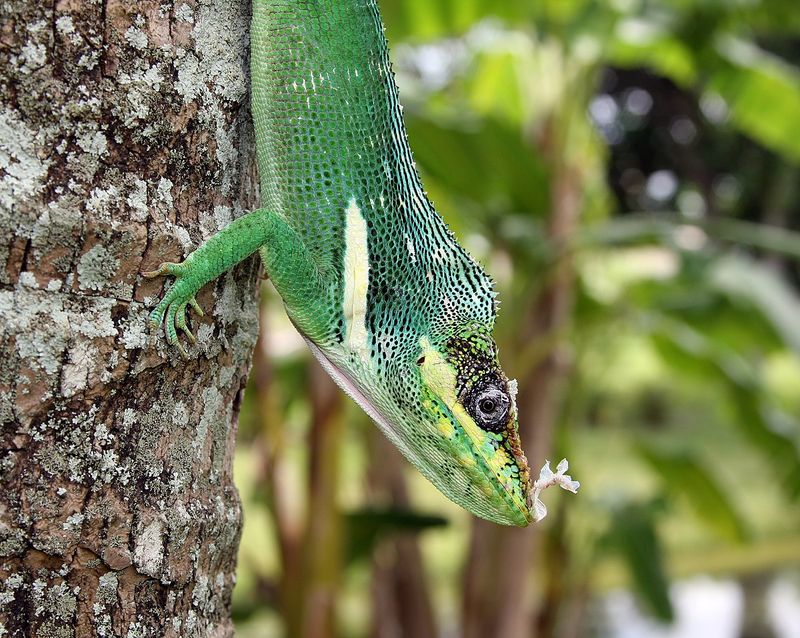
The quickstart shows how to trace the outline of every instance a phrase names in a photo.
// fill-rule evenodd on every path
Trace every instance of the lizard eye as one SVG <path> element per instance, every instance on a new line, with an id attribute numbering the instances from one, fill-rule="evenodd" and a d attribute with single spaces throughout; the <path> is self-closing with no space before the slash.
<path id="1" fill-rule="evenodd" d="M 480 412 L 484 415 L 489 415 L 493 414 L 496 408 L 496 404 L 494 399 L 488 397 L 480 400 L 478 405 Z"/>
<path id="2" fill-rule="evenodd" d="M 474 388 L 467 400 L 467 410 L 479 426 L 484 429 L 495 432 L 503 430 L 507 423 L 510 404 L 510 398 L 503 388 L 493 382 L 488 384 L 480 384 Z"/>

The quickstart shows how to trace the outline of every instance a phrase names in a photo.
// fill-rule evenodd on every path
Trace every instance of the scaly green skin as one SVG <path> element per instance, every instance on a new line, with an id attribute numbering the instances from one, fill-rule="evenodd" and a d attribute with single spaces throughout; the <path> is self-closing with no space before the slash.
<path id="1" fill-rule="evenodd" d="M 492 334 L 496 308 L 491 281 L 456 241 L 425 195 L 409 149 L 379 12 L 373 0 L 254 0 L 251 37 L 252 100 L 263 207 L 233 222 L 190 255 L 182 264 L 167 264 L 149 275 L 168 274 L 177 278 L 150 318 L 156 327 L 166 320 L 167 341 L 181 349 L 177 333 L 181 329 L 193 340 L 185 321 L 187 303 L 197 310 L 194 295 L 202 286 L 259 249 L 267 273 L 282 298 L 291 319 L 327 371 L 362 406 L 406 457 L 449 498 L 477 515 L 499 523 L 526 526 L 531 520 L 531 481 L 518 436 L 514 391 L 499 366 Z"/>

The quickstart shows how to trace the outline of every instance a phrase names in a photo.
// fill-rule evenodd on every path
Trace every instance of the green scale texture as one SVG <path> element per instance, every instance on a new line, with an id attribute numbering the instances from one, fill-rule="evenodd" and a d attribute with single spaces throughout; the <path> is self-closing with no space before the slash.
<path id="1" fill-rule="evenodd" d="M 379 12 L 372 0 L 254 0 L 251 39 L 252 103 L 261 185 L 262 208 L 239 219 L 205 243 L 182 264 L 162 266 L 156 274 L 176 275 L 176 281 L 152 316 L 154 323 L 166 322 L 168 341 L 179 346 L 175 330 L 185 328 L 185 308 L 199 287 L 257 249 L 289 315 L 321 363 L 342 388 L 360 404 L 398 448 L 443 494 L 477 515 L 500 523 L 522 525 L 530 523 L 530 478 L 518 437 L 513 393 L 499 365 L 491 334 L 497 309 L 491 280 L 460 246 L 425 195 L 409 147 Z M 353 207 L 365 224 L 368 259 L 363 349 L 353 349 L 348 339 L 347 284 L 353 273 L 346 258 Z M 478 427 L 472 419 L 478 394 L 490 386 L 503 395 L 507 409 L 500 422 Z"/>
<path id="2" fill-rule="evenodd" d="M 337 308 L 342 307 L 345 210 L 354 198 L 369 228 L 370 276 L 368 323 L 376 352 L 378 335 L 417 322 L 449 324 L 460 312 L 465 320 L 491 321 L 494 311 L 491 281 L 455 240 L 424 194 L 407 140 L 380 19 L 375 2 L 331 0 L 327 2 L 255 2 L 253 7 L 252 58 L 253 115 L 256 131 L 263 207 L 280 215 L 301 235 L 304 245 L 325 279 L 337 287 Z M 342 337 L 341 315 L 335 314 L 324 327 L 326 344 Z M 431 299 L 449 293 L 459 301 L 445 314 Z M 414 246 L 414 260 L 409 253 L 409 241 Z"/>

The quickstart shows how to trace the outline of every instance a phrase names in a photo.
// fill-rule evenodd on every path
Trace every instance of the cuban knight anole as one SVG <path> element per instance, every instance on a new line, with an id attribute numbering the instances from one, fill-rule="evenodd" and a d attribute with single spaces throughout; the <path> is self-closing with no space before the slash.
<path id="1" fill-rule="evenodd" d="M 498 523 L 524 526 L 533 519 L 532 496 L 535 491 L 518 436 L 514 386 L 500 368 L 492 335 L 496 306 L 491 280 L 460 246 L 426 197 L 409 148 L 379 12 L 374 0 L 254 0 L 251 37 L 252 104 L 263 207 L 240 218 L 208 240 L 180 264 L 167 263 L 148 275 L 172 275 L 176 280 L 152 314 L 154 327 L 166 323 L 167 341 L 185 354 L 178 339 L 178 329 L 194 340 L 186 324 L 187 305 L 200 312 L 194 296 L 201 287 L 258 250 L 266 271 L 284 302 L 289 317 L 332 377 L 376 422 L 393 443 L 443 494 L 475 514 Z"/>

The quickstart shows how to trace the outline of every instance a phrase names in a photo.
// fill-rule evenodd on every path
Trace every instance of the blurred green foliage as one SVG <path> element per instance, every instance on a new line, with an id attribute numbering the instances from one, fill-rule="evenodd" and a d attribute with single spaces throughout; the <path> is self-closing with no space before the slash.
<path id="1" fill-rule="evenodd" d="M 529 562 L 498 562 L 496 577 L 517 570 L 539 583 L 522 601 L 533 619 L 523 635 L 564 636 L 566 610 L 584 609 L 611 586 L 630 586 L 652 616 L 667 621 L 674 616 L 667 589 L 672 578 L 697 573 L 730 574 L 763 573 L 800 562 L 800 168 L 800 16 L 795 0 L 545 0 L 385 0 L 380 2 L 398 76 L 412 147 L 429 194 L 460 239 L 496 279 L 502 302 L 496 331 L 506 369 L 535 388 L 544 362 L 556 355 L 558 384 L 537 400 L 553 403 L 552 417 L 529 426 L 553 443 L 528 455 L 532 466 L 566 455 L 583 490 L 567 502 L 548 494 L 551 516 L 530 534 L 542 533 L 544 542 Z M 282 316 L 279 301 L 267 290 L 256 373 L 243 405 L 236 470 L 246 511 L 234 608 L 241 636 L 307 635 L 471 635 L 469 611 L 482 603 L 466 594 L 477 532 L 470 520 L 394 457 L 362 414 L 312 374 L 309 356 Z M 556 318 L 544 331 L 536 326 L 541 313 Z M 593 635 L 586 619 L 570 635 Z M 316 614 L 313 628 L 297 618 Z"/>

